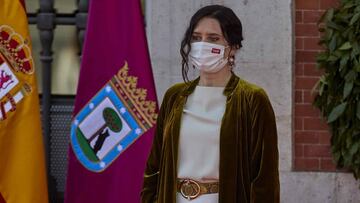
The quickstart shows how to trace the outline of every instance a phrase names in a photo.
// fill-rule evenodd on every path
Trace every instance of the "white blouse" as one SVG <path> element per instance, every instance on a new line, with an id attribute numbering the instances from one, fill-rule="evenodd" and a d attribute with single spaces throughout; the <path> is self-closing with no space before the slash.
<path id="1" fill-rule="evenodd" d="M 183 111 L 180 130 L 178 156 L 178 172 L 177 176 L 181 179 L 188 178 L 203 182 L 207 182 L 218 181 L 219 177 L 219 154 L 220 130 L 222 118 L 225 111 L 226 101 L 226 97 L 223 93 L 224 87 L 217 87 L 197 86 L 193 93 L 188 98 Z M 186 199 L 179 193 L 177 193 L 177 202 L 180 203 L 218 203 L 218 193 L 212 194 L 205 194 L 200 196 L 195 199 L 190 201 Z"/>

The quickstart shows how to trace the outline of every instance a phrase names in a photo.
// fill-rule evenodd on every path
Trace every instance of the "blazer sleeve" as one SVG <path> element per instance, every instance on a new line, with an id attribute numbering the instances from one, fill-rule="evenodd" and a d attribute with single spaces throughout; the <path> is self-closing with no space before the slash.
<path id="1" fill-rule="evenodd" d="M 147 162 L 143 180 L 143 187 L 141 193 L 141 203 L 151 203 L 156 202 L 157 196 L 156 197 L 157 192 L 157 188 L 159 173 L 159 167 L 162 145 L 163 123 L 165 116 L 165 107 L 166 99 L 164 99 L 161 106 L 159 111 L 159 115 L 157 119 L 155 134 L 151 150 Z"/>
<path id="2" fill-rule="evenodd" d="M 253 101 L 253 105 L 252 128 L 253 134 L 252 139 L 251 170 L 252 176 L 250 192 L 250 202 L 253 203 L 279 203 L 280 190 L 278 164 L 278 157 L 277 134 L 276 124 L 274 112 L 269 100 L 264 90 L 261 89 L 254 94 Z"/>

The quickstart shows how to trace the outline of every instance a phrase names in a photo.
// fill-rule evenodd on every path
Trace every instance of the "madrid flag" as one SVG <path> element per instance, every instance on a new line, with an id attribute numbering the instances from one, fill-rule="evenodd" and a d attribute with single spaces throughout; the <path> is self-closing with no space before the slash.
<path id="1" fill-rule="evenodd" d="M 34 64 L 31 49 L 31 41 L 29 36 L 27 19 L 25 9 L 19 0 L 0 0 L 0 202 L 4 201 L 7 203 L 42 203 L 48 201 L 46 177 L 46 171 L 40 119 L 39 102 L 36 81 L 34 71 Z"/>
<path id="2" fill-rule="evenodd" d="M 115 202 L 130 203 L 140 202 L 140 195 L 146 161 L 151 146 L 157 110 L 155 88 L 148 52 L 140 1 L 136 0 L 103 0 L 99 1 L 90 1 L 88 21 L 79 80 L 70 135 L 71 146 L 69 150 L 67 180 L 65 199 L 65 203 L 111 203 Z"/>

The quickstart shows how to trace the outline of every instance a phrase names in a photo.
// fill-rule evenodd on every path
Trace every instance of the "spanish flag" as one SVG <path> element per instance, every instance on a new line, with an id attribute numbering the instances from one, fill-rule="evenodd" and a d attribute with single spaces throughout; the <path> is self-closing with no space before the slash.
<path id="1" fill-rule="evenodd" d="M 0 0 L 0 202 L 3 201 L 7 203 L 39 203 L 48 202 L 45 161 L 40 119 L 39 102 L 31 48 L 31 42 L 28 29 L 28 23 L 24 4 L 19 0 Z"/>

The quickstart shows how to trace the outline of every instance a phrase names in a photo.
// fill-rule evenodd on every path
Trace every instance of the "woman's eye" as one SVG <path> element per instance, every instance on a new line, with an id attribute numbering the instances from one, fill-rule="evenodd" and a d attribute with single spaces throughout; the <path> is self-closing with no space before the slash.
<path id="1" fill-rule="evenodd" d="M 199 36 L 192 36 L 191 40 L 194 41 L 201 41 L 201 37 Z"/>
<path id="2" fill-rule="evenodd" d="M 210 37 L 208 40 L 211 42 L 215 42 L 219 40 L 219 38 L 217 37 Z"/>

